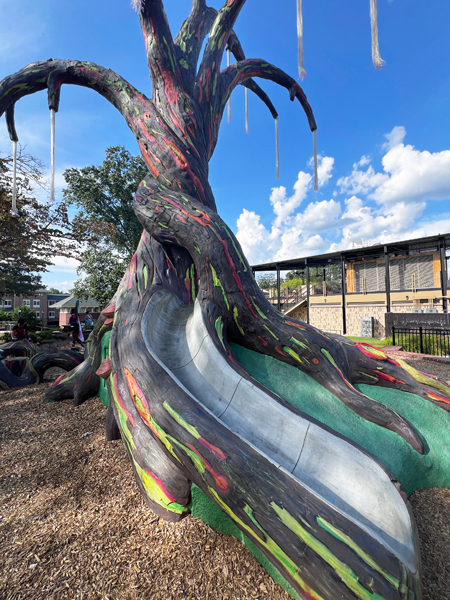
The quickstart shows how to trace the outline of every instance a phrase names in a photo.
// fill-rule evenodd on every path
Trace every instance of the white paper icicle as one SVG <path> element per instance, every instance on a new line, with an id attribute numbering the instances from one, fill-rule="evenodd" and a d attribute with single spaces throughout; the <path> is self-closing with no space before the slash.
<path id="1" fill-rule="evenodd" d="M 380 69 L 386 63 L 380 58 L 378 39 L 377 10 L 377 0 L 370 0 L 370 9 L 371 25 L 372 47 L 372 57 L 373 63 L 376 69 Z"/>
<path id="2" fill-rule="evenodd" d="M 278 117 L 275 117 L 275 123 L 276 143 L 276 177 L 278 180 L 279 176 L 279 142 L 278 121 Z"/>
<path id="3" fill-rule="evenodd" d="M 318 192 L 318 175 L 317 154 L 317 147 L 316 130 L 314 130 L 313 133 L 313 140 L 314 170 L 314 192 Z"/>
<path id="4" fill-rule="evenodd" d="M 303 45 L 303 31 L 302 8 L 302 0 L 297 0 L 297 23 L 298 45 L 298 60 L 299 76 L 302 81 L 306 77 L 306 72 L 304 68 Z"/>
<path id="5" fill-rule="evenodd" d="M 248 88 L 245 88 L 245 121 L 246 133 L 249 134 L 249 127 L 248 108 Z"/>
<path id="6" fill-rule="evenodd" d="M 231 95 L 230 98 L 228 101 L 228 122 L 231 122 Z M 227 48 L 227 66 L 229 67 L 231 63 L 231 55 L 230 50 L 231 49 Z"/>
<path id="7" fill-rule="evenodd" d="M 17 195 L 17 182 L 16 178 L 17 170 L 17 142 L 13 140 L 13 182 L 12 205 L 12 212 L 14 215 L 18 215 L 17 204 L 16 205 Z"/>
<path id="8" fill-rule="evenodd" d="M 51 108 L 50 110 L 51 116 L 51 170 L 50 193 L 50 200 L 54 202 L 55 196 L 55 185 L 54 187 L 55 179 L 55 109 Z"/>

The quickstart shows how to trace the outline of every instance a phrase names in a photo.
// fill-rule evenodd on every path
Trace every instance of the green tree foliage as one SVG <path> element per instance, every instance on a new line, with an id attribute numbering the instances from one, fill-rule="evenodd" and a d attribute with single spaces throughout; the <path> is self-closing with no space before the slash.
<path id="1" fill-rule="evenodd" d="M 111 248 L 106 247 L 102 249 L 89 248 L 84 254 L 81 265 L 77 270 L 78 274 L 85 273 L 85 277 L 81 280 L 76 281 L 71 292 L 77 299 L 85 300 L 90 296 L 95 299 L 101 308 L 104 308 L 114 294 L 128 264 L 128 260 L 123 260 L 113 254 Z"/>
<path id="2" fill-rule="evenodd" d="M 17 163 L 17 200 L 18 216 L 11 213 L 12 199 L 12 157 L 0 158 L 0 297 L 5 294 L 30 295 L 43 286 L 39 273 L 46 271 L 56 254 L 70 256 L 78 253 L 80 248 L 75 228 L 70 231 L 66 203 L 58 204 L 38 201 L 35 197 L 34 190 L 37 185 L 42 185 L 44 165 L 36 159 L 19 151 Z"/>
<path id="3" fill-rule="evenodd" d="M 51 288 L 47 288 L 47 292 L 51 294 L 63 294 L 64 292 L 54 287 L 49 287 Z"/>
<path id="4" fill-rule="evenodd" d="M 64 172 L 64 177 L 68 185 L 63 194 L 67 204 L 76 206 L 79 210 L 71 223 L 77 233 L 84 233 L 88 248 L 81 256 L 80 266 L 77 271 L 79 275 L 86 274 L 85 278 L 76 282 L 72 292 L 80 299 L 91 295 L 102 307 L 106 304 L 116 290 L 125 270 L 137 247 L 142 233 L 142 228 L 133 211 L 133 197 L 139 184 L 147 174 L 148 169 L 141 157 L 134 157 L 122 146 L 106 148 L 106 158 L 100 166 L 94 165 L 80 169 L 69 169 Z"/>
<path id="5" fill-rule="evenodd" d="M 27 327 L 28 331 L 36 331 L 36 330 L 40 323 L 36 316 L 36 312 L 32 310 L 28 307 L 23 305 L 17 308 L 13 311 L 8 314 L 8 321 L 16 321 L 20 318 L 24 319 Z"/>
<path id="6" fill-rule="evenodd" d="M 264 290 L 273 289 L 277 287 L 277 281 L 276 274 L 271 272 L 258 276 L 256 280 L 258 285 L 260 289 Z"/>
<path id="7" fill-rule="evenodd" d="M 130 259 L 136 250 L 143 228 L 135 216 L 132 206 L 133 197 L 139 184 L 147 174 L 148 169 L 141 157 L 134 157 L 122 146 L 106 148 L 106 157 L 101 166 L 94 165 L 80 169 L 68 169 L 63 173 L 67 186 L 62 193 L 68 205 L 75 205 L 79 210 L 72 223 L 79 232 L 84 231 L 91 245 L 97 244 L 110 245 L 122 259 Z"/>

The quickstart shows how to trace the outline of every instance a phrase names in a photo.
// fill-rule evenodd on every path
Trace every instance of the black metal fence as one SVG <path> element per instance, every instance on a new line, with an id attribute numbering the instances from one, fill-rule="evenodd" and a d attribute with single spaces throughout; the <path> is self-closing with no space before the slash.
<path id="1" fill-rule="evenodd" d="M 416 328 L 399 328 L 392 326 L 393 345 L 402 346 L 404 351 L 439 356 L 450 356 L 450 330 L 438 329 L 432 329 L 420 327 Z"/>

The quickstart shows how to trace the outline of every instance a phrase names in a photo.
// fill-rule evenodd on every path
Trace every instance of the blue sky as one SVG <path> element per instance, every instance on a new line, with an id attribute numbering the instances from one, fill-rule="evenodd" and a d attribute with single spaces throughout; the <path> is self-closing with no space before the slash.
<path id="1" fill-rule="evenodd" d="M 313 193 L 311 181 L 312 136 L 299 103 L 290 103 L 287 91 L 269 82 L 260 81 L 279 111 L 280 143 L 280 178 L 276 180 L 274 123 L 266 107 L 250 94 L 250 135 L 245 134 L 243 89 L 237 89 L 232 98 L 232 122 L 223 121 L 216 152 L 210 163 L 210 179 L 220 215 L 237 234 L 251 264 L 313 254 L 351 246 L 355 242 L 372 243 L 450 232 L 450 82 L 448 28 L 450 9 L 449 0 L 378 0 L 379 50 L 387 65 L 377 72 L 371 62 L 369 0 L 303 0 L 303 12 L 306 79 L 301 83 L 316 116 L 321 185 L 318 193 Z M 88 60 L 113 69 L 148 96 L 152 95 L 139 21 L 128 0 L 79 0 L 72 2 L 51 0 L 0 2 L 0 79 L 35 61 L 52 58 Z M 120 114 L 94 91 L 64 85 L 56 121 L 57 194 L 64 188 L 62 172 L 67 168 L 101 163 L 106 147 L 121 144 L 137 155 L 138 146 Z M 247 0 L 235 28 L 248 58 L 263 58 L 297 77 L 296 1 Z M 20 142 L 27 145 L 27 151 L 50 164 L 50 121 L 45 92 L 22 99 L 16 107 L 16 123 Z M 53 269 L 42 277 L 46 284 L 68 289 L 76 277 L 76 262 L 56 257 Z M 166 10 L 174 35 L 190 10 L 191 0 L 166 0 Z M 0 121 L 0 153 L 11 152 L 4 117 Z M 212 0 L 209 4 L 219 9 L 223 2 Z"/>

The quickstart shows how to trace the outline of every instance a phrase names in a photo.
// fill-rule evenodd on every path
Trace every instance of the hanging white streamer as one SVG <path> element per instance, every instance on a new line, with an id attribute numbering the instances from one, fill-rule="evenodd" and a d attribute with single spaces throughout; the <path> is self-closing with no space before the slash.
<path id="1" fill-rule="evenodd" d="M 306 77 L 306 72 L 304 67 L 303 44 L 303 30 L 302 7 L 302 0 L 297 0 L 297 23 L 298 45 L 298 60 L 299 76 L 302 81 Z"/>
<path id="2" fill-rule="evenodd" d="M 275 123 L 276 143 L 276 177 L 278 180 L 279 176 L 279 140 L 278 121 L 278 117 L 275 117 Z"/>
<path id="3" fill-rule="evenodd" d="M 316 130 L 314 130 L 313 133 L 313 144 L 314 166 L 314 192 L 318 192 L 318 175 L 317 154 L 317 147 Z"/>
<path id="4" fill-rule="evenodd" d="M 54 202 L 55 196 L 55 109 L 51 107 L 50 111 L 51 115 L 51 171 L 50 192 L 50 200 Z"/>
<path id="5" fill-rule="evenodd" d="M 18 215 L 17 204 L 16 205 L 17 197 L 17 182 L 16 178 L 17 170 L 17 142 L 13 140 L 13 183 L 12 206 L 12 212 L 14 215 Z"/>
<path id="6" fill-rule="evenodd" d="M 246 133 L 249 134 L 249 127 L 248 108 L 248 88 L 245 88 L 245 121 Z"/>
<path id="7" fill-rule="evenodd" d="M 370 9 L 371 25 L 372 47 L 372 57 L 373 63 L 376 69 L 380 69 L 386 62 L 381 59 L 379 51 L 378 36 L 377 13 L 377 0 L 370 0 Z"/>
<path id="8" fill-rule="evenodd" d="M 228 102 L 228 122 L 231 122 L 231 95 L 230 98 Z M 229 67 L 231 63 L 231 55 L 230 50 L 231 49 L 227 48 L 227 66 Z"/>

